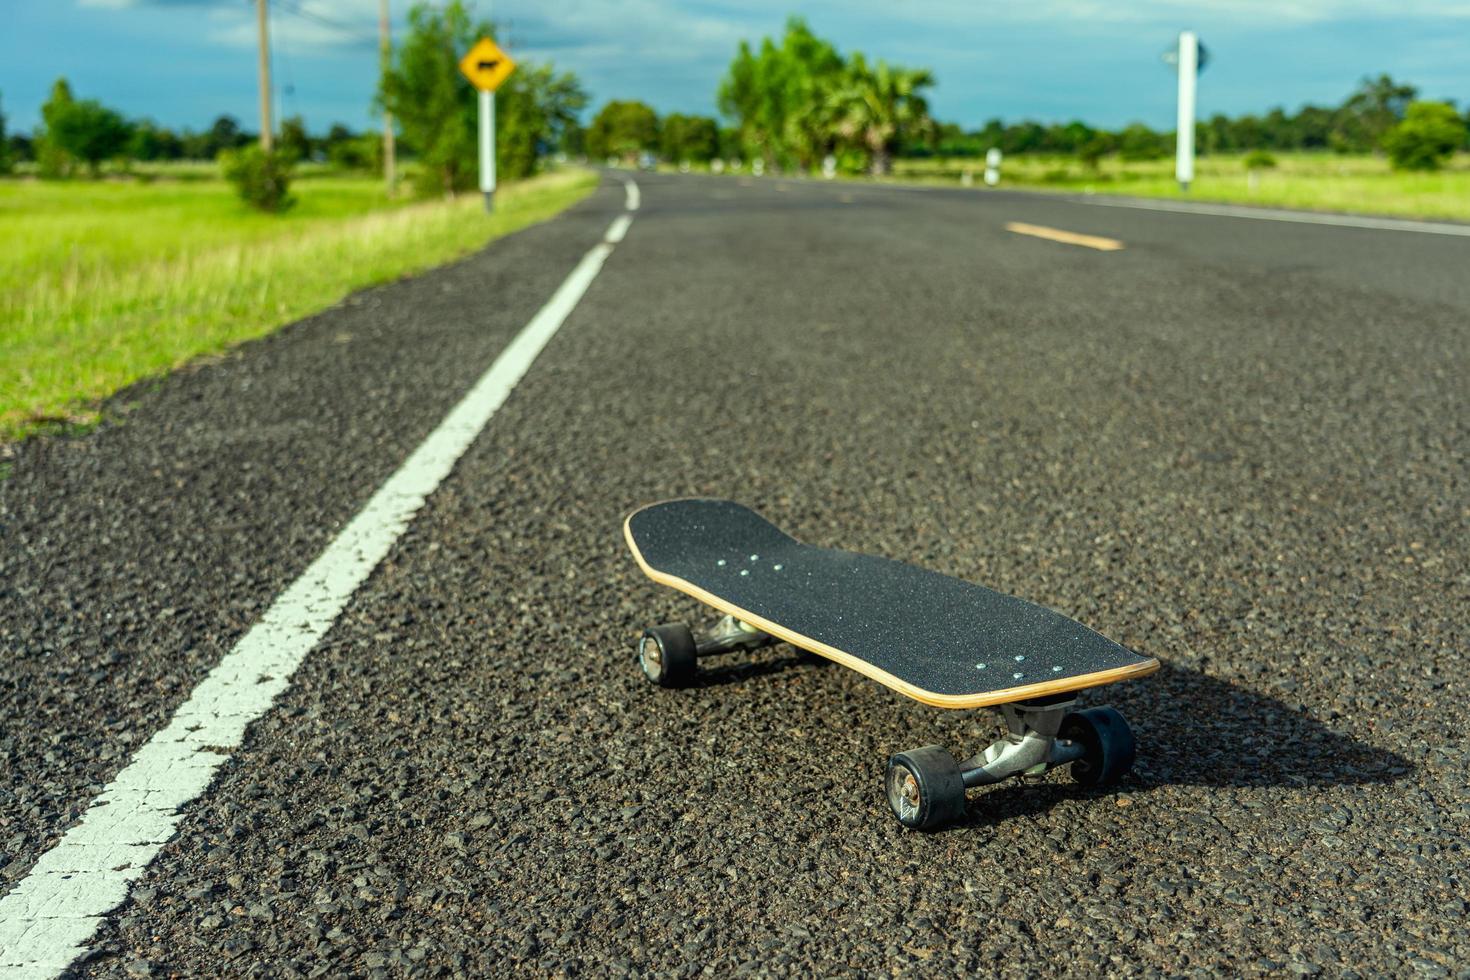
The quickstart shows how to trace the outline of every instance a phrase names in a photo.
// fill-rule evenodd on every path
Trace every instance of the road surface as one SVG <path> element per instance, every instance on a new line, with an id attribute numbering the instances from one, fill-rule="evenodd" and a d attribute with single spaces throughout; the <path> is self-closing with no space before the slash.
<path id="1" fill-rule="evenodd" d="M 1025 194 L 637 174 L 638 203 L 614 174 L 582 205 L 454 265 L 363 293 L 271 337 L 119 395 L 97 431 L 22 444 L 0 489 L 0 933 L 0 966 L 50 977 L 72 960 L 78 976 L 611 974 L 1176 973 L 1466 976 L 1470 799 L 1463 717 L 1470 594 L 1470 237 L 1127 208 Z M 930 836 L 901 830 L 879 786 L 888 754 L 932 742 L 970 753 L 994 736 L 993 715 L 930 709 L 784 647 L 719 662 L 692 691 L 656 690 L 636 670 L 633 646 L 646 623 L 698 617 L 697 605 L 642 578 L 620 539 L 621 516 L 647 501 L 693 493 L 741 499 L 808 542 L 898 557 L 1052 606 L 1166 665 L 1158 675 L 1096 693 L 1129 716 L 1141 742 L 1137 769 L 1117 792 L 1085 792 L 1061 773 L 971 793 L 968 823 Z M 145 771 L 172 719 L 314 565 L 594 252 L 600 262 L 528 368 L 427 499 L 333 610 L 292 671 L 245 679 L 281 692 L 237 744 L 203 745 L 214 781 L 158 829 L 100 843 L 89 839 L 131 759 Z M 130 895 L 116 910 L 96 897 L 115 885 Z M 69 888 L 77 905 L 36 904 Z"/>

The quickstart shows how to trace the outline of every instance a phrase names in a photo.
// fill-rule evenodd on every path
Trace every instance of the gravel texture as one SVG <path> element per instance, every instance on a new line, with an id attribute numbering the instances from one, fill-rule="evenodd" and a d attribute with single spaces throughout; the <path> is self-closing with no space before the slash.
<path id="1" fill-rule="evenodd" d="M 1467 976 L 1466 884 L 1470 805 L 1463 724 L 1470 551 L 1465 381 L 1470 374 L 1470 242 L 1427 236 L 1104 209 L 1034 196 L 906 191 L 809 183 L 639 176 L 645 205 L 581 305 L 233 760 L 103 931 L 82 975 L 872 974 L 1249 974 Z M 124 420 L 79 439 L 28 443 L 5 483 L 0 578 L 3 830 L 13 878 L 415 443 L 600 233 L 622 198 L 614 183 L 564 218 L 514 237 L 459 265 L 372 292 L 234 356 L 124 398 Z M 1137 770 L 1117 792 L 1084 792 L 1060 774 L 972 793 L 968 823 L 930 836 L 900 830 L 879 787 L 889 753 L 933 742 L 972 752 L 996 731 L 990 714 L 932 710 L 784 647 L 719 662 L 691 691 L 656 690 L 635 667 L 634 641 L 646 623 L 700 616 L 698 604 L 643 578 L 620 541 L 621 516 L 646 501 L 694 493 L 745 500 L 803 541 L 899 557 L 1056 607 L 1167 666 L 1153 677 L 1093 693 L 1126 713 L 1141 741 Z M 1008 219 L 1124 239 L 1127 250 L 1105 254 L 1007 234 Z"/>

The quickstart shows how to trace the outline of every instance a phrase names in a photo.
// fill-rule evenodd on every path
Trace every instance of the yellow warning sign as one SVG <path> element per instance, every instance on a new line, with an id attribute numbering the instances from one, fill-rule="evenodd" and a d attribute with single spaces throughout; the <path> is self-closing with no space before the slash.
<path id="1" fill-rule="evenodd" d="M 515 68 L 515 62 L 506 54 L 489 38 L 481 38 L 460 62 L 461 71 L 476 88 L 482 91 L 494 91 L 503 84 Z"/>

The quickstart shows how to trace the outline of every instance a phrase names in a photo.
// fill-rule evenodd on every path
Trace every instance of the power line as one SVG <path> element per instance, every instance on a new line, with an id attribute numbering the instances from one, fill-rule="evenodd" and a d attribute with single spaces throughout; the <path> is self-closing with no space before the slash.
<path id="1" fill-rule="evenodd" d="M 270 0 L 274 5 L 288 13 L 292 14 L 333 31 L 364 46 L 372 45 L 375 49 L 379 43 L 376 36 L 360 28 L 316 13 L 306 8 L 297 0 Z"/>

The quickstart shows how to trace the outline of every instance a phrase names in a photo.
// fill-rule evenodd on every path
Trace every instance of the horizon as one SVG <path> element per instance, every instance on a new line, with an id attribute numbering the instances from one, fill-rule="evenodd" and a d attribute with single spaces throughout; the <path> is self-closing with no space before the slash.
<path id="1" fill-rule="evenodd" d="M 788 15 L 801 16 L 842 51 L 934 70 L 937 82 L 928 99 L 935 119 L 975 131 L 991 119 L 1064 123 L 1075 121 L 1114 131 L 1136 120 L 1162 132 L 1174 129 L 1174 80 L 1160 56 L 1183 27 L 1198 31 L 1212 56 L 1200 84 L 1200 119 L 1341 104 L 1363 78 L 1386 74 L 1419 88 L 1421 97 L 1463 104 L 1470 99 L 1470 67 L 1452 36 L 1470 26 L 1470 3 L 1413 4 L 1407 11 L 1377 0 L 1305 0 L 1273 5 L 1255 0 L 1232 0 L 1205 12 L 1154 0 L 1121 12 L 1089 0 L 1062 0 L 981 8 L 951 0 L 895 12 L 875 2 L 737 5 L 717 0 L 642 0 L 622 5 L 570 0 L 549 16 L 527 0 L 474 3 L 476 15 L 495 19 L 504 45 L 521 61 L 546 62 L 576 74 L 590 95 L 585 119 L 610 100 L 646 101 L 662 116 L 676 112 L 717 117 L 716 88 L 740 41 L 780 35 Z M 23 0 L 10 11 L 11 28 L 0 41 L 0 99 L 10 132 L 33 132 L 49 90 L 58 77 L 67 77 L 77 98 L 95 98 L 131 117 L 175 129 L 204 130 L 218 115 L 233 115 L 246 130 L 258 128 L 253 12 L 239 0 Z M 339 121 L 358 131 L 379 124 L 370 104 L 377 71 L 375 0 L 276 0 L 271 19 L 274 119 L 300 115 L 314 134 Z M 402 38 L 408 4 L 393 3 L 393 34 Z"/>

